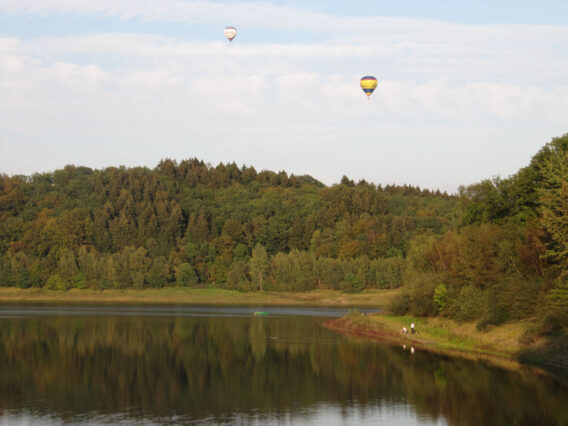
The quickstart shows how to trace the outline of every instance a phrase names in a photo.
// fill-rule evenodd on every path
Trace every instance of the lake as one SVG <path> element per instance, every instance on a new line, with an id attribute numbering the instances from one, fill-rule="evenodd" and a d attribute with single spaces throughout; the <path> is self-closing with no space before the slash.
<path id="1" fill-rule="evenodd" d="M 1 304 L 0 309 L 0 424 L 27 424 L 40 425 L 63 424 L 247 424 L 270 425 L 291 424 L 352 425 L 568 425 L 568 388 L 564 382 L 526 368 L 515 371 L 501 369 L 484 362 L 441 356 L 417 350 L 344 337 L 321 326 L 325 319 L 345 315 L 347 308 L 250 307 L 16 304 Z M 253 316 L 256 310 L 269 312 L 267 316 Z"/>

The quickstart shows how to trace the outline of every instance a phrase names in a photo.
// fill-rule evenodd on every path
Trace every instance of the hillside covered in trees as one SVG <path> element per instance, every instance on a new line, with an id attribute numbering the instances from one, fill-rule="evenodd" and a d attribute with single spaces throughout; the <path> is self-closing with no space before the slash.
<path id="1" fill-rule="evenodd" d="M 0 286 L 61 288 L 141 288 L 171 286 L 207 286 L 237 289 L 241 291 L 335 289 L 352 292 L 368 288 L 404 287 L 392 308 L 396 314 L 443 315 L 460 320 L 478 320 L 480 328 L 517 318 L 539 316 L 540 332 L 547 332 L 566 326 L 568 320 L 568 134 L 545 145 L 525 168 L 509 178 L 488 180 L 461 189 L 457 196 L 406 186 L 378 186 L 362 181 L 355 183 L 345 176 L 339 184 L 328 187 L 309 176 L 296 176 L 229 164 L 213 167 L 195 158 L 179 162 L 163 159 L 155 169 L 112 167 L 99 171 L 70 165 L 61 170 L 29 176 L 0 176 Z"/>

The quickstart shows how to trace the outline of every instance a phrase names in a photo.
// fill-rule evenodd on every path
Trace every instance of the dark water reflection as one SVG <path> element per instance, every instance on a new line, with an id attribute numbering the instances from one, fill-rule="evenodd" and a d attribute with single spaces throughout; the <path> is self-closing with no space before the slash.
<path id="1" fill-rule="evenodd" d="M 253 317 L 251 308 L 159 308 L 82 306 L 65 307 L 0 305 L 0 424 L 72 424 L 139 424 L 220 423 L 253 424 L 363 424 L 568 425 L 568 389 L 558 381 L 526 371 L 512 372 L 470 361 L 405 350 L 399 347 L 356 341 L 339 336 L 320 326 L 326 315 L 340 315 L 344 311 L 294 310 L 273 311 L 268 317 Z"/>

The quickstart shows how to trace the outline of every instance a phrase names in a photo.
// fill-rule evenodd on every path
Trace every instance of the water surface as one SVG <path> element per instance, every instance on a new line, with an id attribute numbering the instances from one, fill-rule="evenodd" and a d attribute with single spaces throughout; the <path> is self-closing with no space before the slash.
<path id="1" fill-rule="evenodd" d="M 326 308 L 94 305 L 0 304 L 0 424 L 294 424 L 479 425 L 567 425 L 568 389 L 561 382 L 529 370 L 507 371 L 483 363 L 445 357 L 401 347 L 349 339 L 320 326 L 327 318 L 344 315 L 348 309 Z M 270 312 L 268 316 L 251 315 L 258 310 Z"/>

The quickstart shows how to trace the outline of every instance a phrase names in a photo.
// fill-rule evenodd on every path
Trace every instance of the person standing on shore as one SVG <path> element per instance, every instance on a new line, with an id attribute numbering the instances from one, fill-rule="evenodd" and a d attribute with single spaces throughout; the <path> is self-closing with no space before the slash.
<path id="1" fill-rule="evenodd" d="M 411 333 L 414 334 L 415 334 L 415 324 L 413 323 L 411 323 Z"/>

